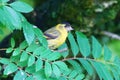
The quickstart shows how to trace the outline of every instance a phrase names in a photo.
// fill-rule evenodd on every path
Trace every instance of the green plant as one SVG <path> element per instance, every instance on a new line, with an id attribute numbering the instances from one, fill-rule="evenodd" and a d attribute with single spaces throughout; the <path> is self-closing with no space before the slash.
<path id="1" fill-rule="evenodd" d="M 112 56 L 112 54 L 108 47 L 105 44 L 102 48 L 102 46 L 95 37 L 92 36 L 90 40 L 82 33 L 78 31 L 75 31 L 75 35 L 69 32 L 68 39 L 69 42 L 62 45 L 59 49 L 54 51 L 49 49 L 47 45 L 47 42 L 41 30 L 37 28 L 33 28 L 33 25 L 29 23 L 26 19 L 20 12 L 25 13 L 31 12 L 33 10 L 30 6 L 23 2 L 19 1 L 14 2 L 9 4 L 7 2 L 10 0 L 0 0 L 0 22 L 12 31 L 16 29 L 21 30 L 23 31 L 25 38 L 25 40 L 16 47 L 16 42 L 12 37 L 11 40 L 11 46 L 8 48 L 4 50 L 6 50 L 6 54 L 10 55 L 8 58 L 4 57 L 0 57 L 0 62 L 2 65 L 0 66 L 0 70 L 4 69 L 2 76 L 7 75 L 8 76 L 14 74 L 13 79 L 16 80 L 84 80 L 95 80 L 98 75 L 100 77 L 96 79 L 105 80 L 119 80 L 120 78 L 120 71 L 119 73 L 120 67 L 119 61 L 120 59 L 116 56 Z M 37 38 L 38 42 L 36 44 L 36 40 Z M 0 49 L 3 50 L 5 49 Z"/>

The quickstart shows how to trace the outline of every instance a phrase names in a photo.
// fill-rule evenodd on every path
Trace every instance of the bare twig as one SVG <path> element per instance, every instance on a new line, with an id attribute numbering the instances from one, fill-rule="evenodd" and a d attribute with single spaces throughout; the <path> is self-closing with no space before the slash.
<path id="1" fill-rule="evenodd" d="M 1 48 L 0 51 L 4 51 L 8 49 L 6 48 Z"/>
<path id="2" fill-rule="evenodd" d="M 120 36 L 114 33 L 113 33 L 106 31 L 104 31 L 100 32 L 104 35 L 105 35 L 114 39 L 116 39 L 120 40 Z"/>

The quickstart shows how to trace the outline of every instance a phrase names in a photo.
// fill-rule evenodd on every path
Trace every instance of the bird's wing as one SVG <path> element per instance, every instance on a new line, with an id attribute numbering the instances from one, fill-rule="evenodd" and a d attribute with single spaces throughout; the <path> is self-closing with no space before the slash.
<path id="1" fill-rule="evenodd" d="M 44 32 L 44 34 L 46 38 L 46 39 L 50 40 L 51 39 L 56 39 L 60 34 L 61 33 L 57 30 L 56 29 L 54 26 L 53 28 L 49 29 L 48 30 Z"/>

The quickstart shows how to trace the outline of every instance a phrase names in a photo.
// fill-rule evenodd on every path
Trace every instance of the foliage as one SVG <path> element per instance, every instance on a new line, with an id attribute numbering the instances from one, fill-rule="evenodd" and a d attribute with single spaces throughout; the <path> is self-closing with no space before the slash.
<path id="1" fill-rule="evenodd" d="M 86 74 L 85 73 L 87 72 L 89 76 L 94 76 L 94 74 L 96 71 L 100 79 L 109 80 L 114 80 L 114 79 L 118 80 L 120 79 L 119 76 L 120 74 L 117 73 L 117 70 L 118 72 L 120 68 L 119 65 L 119 58 L 117 57 L 112 58 L 112 54 L 107 46 L 105 46 L 102 48 L 100 44 L 96 39 L 95 37 L 92 37 L 92 42 L 91 46 L 86 36 L 83 34 L 77 31 L 76 32 L 77 39 L 75 41 L 75 39 L 71 33 L 69 33 L 69 42 L 71 43 L 73 42 L 77 45 L 70 45 L 72 52 L 68 53 L 66 56 L 62 55 L 64 53 L 60 52 L 52 51 L 48 48 L 44 46 L 42 46 L 46 44 L 47 43 L 43 43 L 42 40 L 38 41 L 41 43 L 39 44 L 34 43 L 36 42 L 32 42 L 29 46 L 26 41 L 24 41 L 18 46 L 20 47 L 15 48 L 15 43 L 14 39 L 11 39 L 11 47 L 7 49 L 6 53 L 9 54 L 11 54 L 10 58 L 2 58 L 0 59 L 0 63 L 4 64 L 6 66 L 3 73 L 5 74 L 3 75 L 9 75 L 12 73 L 16 73 L 14 77 L 14 80 L 18 80 L 23 79 L 29 80 L 29 78 L 35 79 L 39 80 L 39 79 L 43 80 L 44 79 L 59 80 L 63 79 L 74 80 L 78 80 L 86 78 L 85 76 Z M 44 38 L 42 34 L 38 34 L 42 37 L 40 39 Z M 39 29 L 35 28 L 36 31 L 37 29 L 40 33 L 41 32 Z M 70 57 L 68 56 L 72 54 L 73 56 Z M 75 47 L 76 48 L 76 52 L 74 48 L 71 47 Z M 103 55 L 101 51 L 104 50 Z M 80 44 L 78 44 L 82 42 L 84 43 Z M 73 37 L 73 39 L 70 38 Z M 87 44 L 86 42 L 87 40 Z"/>
<path id="2" fill-rule="evenodd" d="M 22 30 L 24 34 L 25 40 L 19 44 L 20 45 L 16 47 L 17 42 L 12 38 L 10 43 L 11 45 L 10 47 L 6 49 L 6 54 L 11 56 L 7 57 L 0 57 L 0 70 L 3 70 L 2 75 L 3 76 L 9 76 L 13 74 L 14 75 L 13 80 L 64 80 L 81 80 L 85 79 L 92 80 L 96 80 L 96 78 L 102 80 L 119 80 L 120 78 L 120 68 L 119 57 L 115 56 L 112 56 L 112 52 L 110 50 L 106 45 L 102 46 L 97 39 L 93 36 L 89 39 L 84 34 L 79 31 L 76 31 L 72 33 L 70 32 L 68 36 L 68 43 L 63 44 L 58 50 L 51 50 L 48 48 L 46 39 L 44 37 L 43 33 L 40 29 L 36 28 L 34 28 L 32 24 L 29 23 L 26 19 L 20 12 L 25 13 L 31 12 L 34 9 L 27 4 L 21 1 L 16 1 L 12 3 L 6 3 L 10 0 L 0 0 L 0 23 L 8 28 L 12 31 L 16 29 L 18 30 Z M 65 48 L 67 48 L 67 51 L 64 51 Z M 96 77 L 99 76 L 99 78 Z"/>

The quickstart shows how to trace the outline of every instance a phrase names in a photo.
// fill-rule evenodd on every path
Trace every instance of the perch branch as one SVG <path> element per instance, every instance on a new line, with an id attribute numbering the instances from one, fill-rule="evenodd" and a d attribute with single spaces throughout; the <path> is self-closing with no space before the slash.
<path id="1" fill-rule="evenodd" d="M 120 40 L 120 36 L 114 33 L 109 32 L 105 31 L 100 32 L 104 35 L 105 35 L 114 39 L 116 39 Z"/>
<path id="2" fill-rule="evenodd" d="M 64 52 L 68 50 L 68 48 L 64 48 L 60 50 L 57 50 L 57 52 Z"/>

